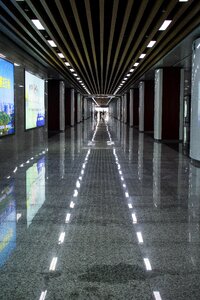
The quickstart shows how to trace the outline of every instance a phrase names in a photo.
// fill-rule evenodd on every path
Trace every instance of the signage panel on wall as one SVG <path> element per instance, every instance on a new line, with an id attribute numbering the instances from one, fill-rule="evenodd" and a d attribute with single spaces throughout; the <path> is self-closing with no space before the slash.
<path id="1" fill-rule="evenodd" d="M 6 135 L 13 134 L 14 132 L 14 65 L 11 63 L 1 58 L 0 59 L 0 136 L 4 136 Z"/>
<path id="2" fill-rule="evenodd" d="M 42 126 L 46 125 L 45 124 L 45 108 L 44 87 L 44 80 L 26 71 L 25 74 L 25 112 L 26 116 L 25 125 L 25 129 L 30 129 Z"/>

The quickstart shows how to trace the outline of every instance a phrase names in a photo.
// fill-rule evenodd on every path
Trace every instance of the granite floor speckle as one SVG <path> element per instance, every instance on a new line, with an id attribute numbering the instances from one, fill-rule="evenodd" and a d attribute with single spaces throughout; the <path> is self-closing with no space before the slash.
<path id="1" fill-rule="evenodd" d="M 198 300 L 200 295 L 200 169 L 192 165 L 189 159 L 166 145 L 154 142 L 152 137 L 111 119 L 108 123 L 100 121 L 98 124 L 88 120 L 62 133 L 53 136 L 33 149 L 13 154 L 11 159 L 7 162 L 5 153 L 0 148 L 0 163 L 3 170 L 0 177 L 0 300 L 7 300 L 54 300 L 66 299 L 95 300 L 123 299 L 154 300 Z"/>

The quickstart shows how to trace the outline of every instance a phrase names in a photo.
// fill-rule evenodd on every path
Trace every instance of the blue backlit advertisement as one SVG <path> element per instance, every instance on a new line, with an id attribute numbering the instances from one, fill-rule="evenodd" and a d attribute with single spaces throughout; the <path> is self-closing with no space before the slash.
<path id="1" fill-rule="evenodd" d="M 14 198 L 13 189 L 13 185 L 11 184 L 5 188 L 0 194 L 0 267 L 2 267 L 9 258 L 16 246 L 16 203 Z"/>
<path id="2" fill-rule="evenodd" d="M 27 214 L 27 227 L 29 227 L 32 222 L 33 219 L 37 213 L 40 208 L 43 204 L 45 200 L 45 158 L 43 157 L 26 171 L 26 194 Z"/>
<path id="3" fill-rule="evenodd" d="M 42 126 L 46 125 L 45 124 L 45 108 L 44 87 L 44 80 L 26 71 L 25 74 L 25 110 L 26 116 L 25 125 L 25 129 L 30 129 Z"/>
<path id="4" fill-rule="evenodd" d="M 14 65 L 11 63 L 1 58 L 0 59 L 0 136 L 4 136 L 6 135 L 13 134 L 14 132 Z"/>

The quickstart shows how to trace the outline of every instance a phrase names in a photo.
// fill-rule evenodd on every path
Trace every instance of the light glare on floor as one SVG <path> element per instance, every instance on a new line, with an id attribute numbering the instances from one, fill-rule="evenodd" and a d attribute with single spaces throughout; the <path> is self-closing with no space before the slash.
<path id="1" fill-rule="evenodd" d="M 137 234 L 137 236 L 139 243 L 143 243 L 143 240 L 142 233 L 140 232 L 135 233 Z"/>
<path id="2" fill-rule="evenodd" d="M 162 300 L 162 299 L 160 295 L 159 291 L 153 291 L 153 294 L 155 298 L 155 300 Z"/>
<path id="3" fill-rule="evenodd" d="M 70 219 L 71 215 L 70 213 L 67 213 L 65 221 L 65 223 L 68 223 Z"/>
<path id="4" fill-rule="evenodd" d="M 57 257 L 53 257 L 53 258 L 50 265 L 49 271 L 55 271 L 56 266 L 57 262 L 58 257 L 57 259 Z"/>
<path id="5" fill-rule="evenodd" d="M 152 269 L 150 262 L 148 258 L 144 258 L 143 261 L 144 259 L 145 266 L 147 271 L 153 270 Z"/>
<path id="6" fill-rule="evenodd" d="M 62 232 L 59 237 L 59 239 L 58 243 L 61 244 L 64 242 L 65 236 L 65 232 Z"/>
<path id="7" fill-rule="evenodd" d="M 132 214 L 133 224 L 137 224 L 137 218 L 135 213 Z"/>
<path id="8" fill-rule="evenodd" d="M 47 292 L 47 290 L 44 291 L 43 290 L 40 296 L 39 300 L 44 300 L 46 296 Z"/>

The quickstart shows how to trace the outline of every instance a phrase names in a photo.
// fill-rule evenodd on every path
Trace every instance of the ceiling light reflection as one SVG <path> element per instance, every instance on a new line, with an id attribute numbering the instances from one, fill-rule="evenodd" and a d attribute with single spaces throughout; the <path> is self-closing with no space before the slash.
<path id="1" fill-rule="evenodd" d="M 155 298 L 155 300 L 162 300 L 162 299 L 160 295 L 159 291 L 153 291 L 153 294 Z"/>
<path id="2" fill-rule="evenodd" d="M 140 232 L 135 233 L 137 234 L 137 236 L 139 243 L 143 243 L 143 240 L 142 233 Z"/>
<path id="3" fill-rule="evenodd" d="M 71 215 L 70 213 L 67 213 L 65 221 L 65 223 L 68 223 L 70 219 Z"/>
<path id="4" fill-rule="evenodd" d="M 62 244 L 64 242 L 65 236 L 65 232 L 62 232 L 59 237 L 58 244 Z"/>
<path id="5" fill-rule="evenodd" d="M 45 300 L 46 294 L 47 294 L 47 290 L 44 291 L 43 290 L 40 296 L 39 300 Z"/>
<path id="6" fill-rule="evenodd" d="M 148 258 L 144 258 L 143 261 L 144 259 L 144 263 L 147 271 L 151 271 L 152 269 L 150 262 Z"/>
<path id="7" fill-rule="evenodd" d="M 133 224 L 137 224 L 137 218 L 135 213 L 132 214 Z"/>

